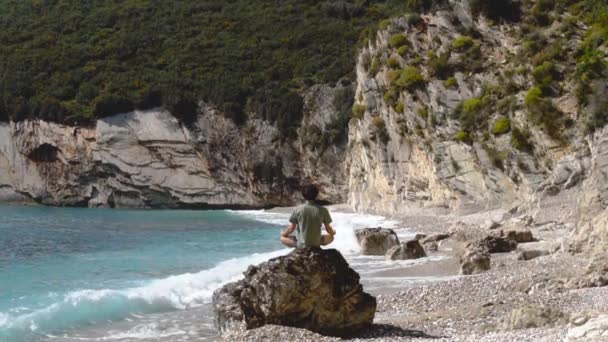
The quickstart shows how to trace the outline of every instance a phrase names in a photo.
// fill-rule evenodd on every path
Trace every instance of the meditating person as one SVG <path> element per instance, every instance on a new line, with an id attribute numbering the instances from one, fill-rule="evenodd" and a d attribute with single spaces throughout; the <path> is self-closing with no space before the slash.
<path id="1" fill-rule="evenodd" d="M 302 192 L 303 197 L 308 201 L 305 204 L 299 207 L 294 211 L 289 220 L 290 224 L 287 230 L 281 232 L 280 240 L 285 245 L 292 248 L 317 247 L 328 245 L 334 240 L 335 231 L 331 225 L 332 220 L 328 210 L 316 202 L 319 191 L 318 187 L 311 184 L 303 187 Z M 321 229 L 323 224 L 328 234 L 322 234 Z M 296 236 L 290 236 L 296 230 Z"/>

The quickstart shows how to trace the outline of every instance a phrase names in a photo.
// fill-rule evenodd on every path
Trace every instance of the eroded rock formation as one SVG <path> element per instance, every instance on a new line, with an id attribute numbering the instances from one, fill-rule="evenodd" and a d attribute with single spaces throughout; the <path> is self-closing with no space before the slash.
<path id="1" fill-rule="evenodd" d="M 306 95 L 304 115 L 299 140 L 283 141 L 277 127 L 257 119 L 250 119 L 245 127 L 239 127 L 209 106 L 201 103 L 198 119 L 187 127 L 163 109 L 142 112 L 136 111 L 98 120 L 95 127 L 73 127 L 40 121 L 28 121 L 16 123 L 0 123 L 0 202 L 34 201 L 57 206 L 201 208 L 218 207 L 259 207 L 294 204 L 299 200 L 298 189 L 303 182 L 313 181 L 321 185 L 323 199 L 336 203 L 343 202 L 346 184 L 343 149 L 346 144 L 346 137 L 339 116 L 352 99 L 352 86 L 338 84 L 335 88 L 321 85 L 312 87 Z M 327 135 L 333 138 L 325 145 L 319 143 Z"/>
<path id="2" fill-rule="evenodd" d="M 213 298 L 216 326 L 221 333 L 237 325 L 243 325 L 248 329 L 259 327 L 268 324 L 276 324 L 304 328 L 327 335 L 345 336 L 353 334 L 372 323 L 375 315 L 376 307 L 376 299 L 363 291 L 358 275 L 348 264 L 337 250 L 324 250 L 313 248 L 295 249 L 290 255 L 272 259 L 257 266 L 251 266 L 245 273 L 245 279 L 226 285 L 214 293 Z"/>

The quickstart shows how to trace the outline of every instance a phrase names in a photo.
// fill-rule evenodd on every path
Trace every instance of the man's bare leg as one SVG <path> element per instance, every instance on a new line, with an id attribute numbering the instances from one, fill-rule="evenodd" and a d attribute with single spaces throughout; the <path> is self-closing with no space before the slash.
<path id="1" fill-rule="evenodd" d="M 297 244 L 296 238 L 294 236 L 290 236 L 284 237 L 286 236 L 281 235 L 280 240 L 284 245 L 291 248 L 295 248 Z"/>
<path id="2" fill-rule="evenodd" d="M 328 245 L 334 241 L 334 236 L 332 235 L 323 234 L 321 240 L 321 245 L 325 246 Z"/>

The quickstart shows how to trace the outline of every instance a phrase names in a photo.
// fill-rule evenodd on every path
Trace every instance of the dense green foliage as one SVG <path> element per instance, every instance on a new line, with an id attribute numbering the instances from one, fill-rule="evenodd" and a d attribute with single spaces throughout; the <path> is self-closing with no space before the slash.
<path id="1" fill-rule="evenodd" d="M 301 91 L 313 83 L 326 82 L 333 83 L 353 72 L 357 45 L 363 31 L 378 27 L 377 23 L 398 8 L 406 9 L 399 1 L 267 1 L 244 1 L 183 0 L 178 2 L 154 0 L 96 1 L 64 0 L 0 0 L 0 70 L 2 90 L 0 94 L 0 118 L 19 120 L 34 117 L 69 123 L 85 123 L 97 118 L 137 108 L 149 108 L 163 105 L 185 121 L 191 121 L 199 99 L 210 102 L 237 122 L 243 122 L 251 113 L 278 123 L 280 127 L 287 128 L 300 121 L 302 105 Z"/>

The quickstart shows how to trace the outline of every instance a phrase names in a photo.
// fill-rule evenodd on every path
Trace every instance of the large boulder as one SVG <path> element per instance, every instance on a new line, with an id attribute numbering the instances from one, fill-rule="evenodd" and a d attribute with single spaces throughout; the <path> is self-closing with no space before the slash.
<path id="1" fill-rule="evenodd" d="M 517 251 L 520 252 L 518 258 L 521 260 L 531 260 L 538 257 L 543 256 L 550 255 L 556 252 L 560 249 L 560 245 L 558 242 L 541 241 L 537 242 L 533 242 L 517 245 Z"/>
<path id="2" fill-rule="evenodd" d="M 536 241 L 532 233 L 529 229 L 509 229 L 500 231 L 500 236 L 514 241 L 518 243 L 527 243 Z"/>
<path id="3" fill-rule="evenodd" d="M 303 328 L 326 335 L 343 336 L 352 334 L 372 323 L 375 315 L 376 307 L 376 299 L 363 291 L 358 273 L 351 269 L 339 251 L 332 249 L 324 250 L 317 248 L 303 248 L 295 250 L 288 255 L 272 259 L 257 266 L 252 266 L 244 273 L 245 279 L 224 286 L 216 291 L 213 296 L 213 303 L 215 314 L 215 324 L 221 334 L 235 326 L 243 326 L 248 329 L 256 328 L 268 324 L 282 325 Z"/>
<path id="4" fill-rule="evenodd" d="M 507 253 L 512 251 L 516 249 L 517 243 L 513 240 L 501 237 L 495 236 L 490 235 L 480 239 L 469 242 L 466 247 L 467 249 L 483 251 L 489 253 Z"/>
<path id="5" fill-rule="evenodd" d="M 426 257 L 426 254 L 424 249 L 418 240 L 411 240 L 398 246 L 394 246 L 388 250 L 386 255 L 386 259 L 391 260 L 402 260 L 415 259 L 419 258 Z"/>
<path id="6" fill-rule="evenodd" d="M 378 228 L 365 228 L 356 231 L 356 237 L 361 249 L 361 254 L 366 255 L 385 255 L 389 249 L 400 244 L 398 236 L 392 229 Z"/>

